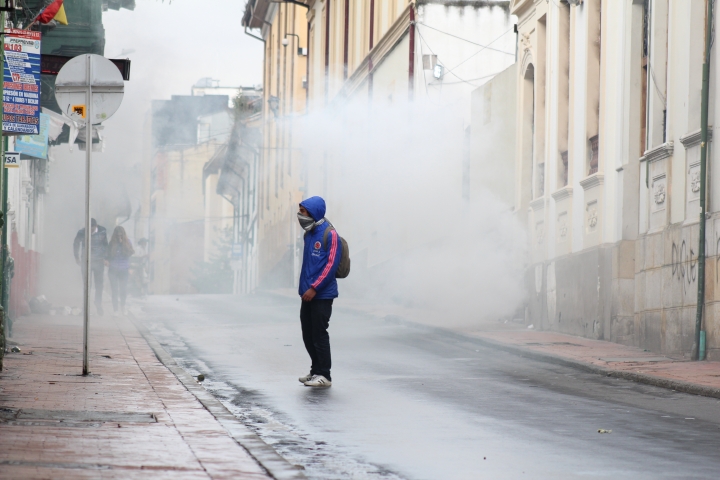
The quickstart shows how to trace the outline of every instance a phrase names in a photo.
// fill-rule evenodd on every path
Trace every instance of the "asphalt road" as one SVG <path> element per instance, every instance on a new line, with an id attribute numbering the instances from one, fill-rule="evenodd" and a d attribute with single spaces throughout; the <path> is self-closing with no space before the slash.
<path id="1" fill-rule="evenodd" d="M 720 469 L 720 401 L 610 378 L 524 358 L 483 346 L 471 338 L 357 313 L 342 308 L 342 299 L 336 301 L 330 329 L 333 358 L 333 387 L 323 390 L 304 387 L 296 379 L 309 371 L 309 361 L 300 337 L 299 302 L 268 296 L 240 299 L 233 296 L 150 296 L 143 306 L 142 321 L 180 364 L 192 374 L 204 373 L 205 386 L 289 461 L 304 467 L 309 478 L 431 479 L 570 478 L 716 478 Z M 613 430 L 608 434 L 598 434 L 598 429 Z"/>

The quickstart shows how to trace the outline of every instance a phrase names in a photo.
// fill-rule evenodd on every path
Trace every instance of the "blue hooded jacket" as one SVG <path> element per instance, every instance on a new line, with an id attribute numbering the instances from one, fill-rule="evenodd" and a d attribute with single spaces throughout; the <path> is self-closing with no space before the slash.
<path id="1" fill-rule="evenodd" d="M 331 230 L 328 235 L 326 245 L 323 245 L 323 238 L 325 230 L 331 226 L 330 222 L 326 220 L 322 223 L 314 226 L 304 237 L 304 246 L 302 267 L 299 282 L 299 295 L 302 296 L 311 286 L 317 292 L 314 298 L 319 299 L 333 299 L 338 297 L 338 287 L 335 275 L 340 262 L 342 251 L 342 245 L 335 230 Z M 324 200 L 320 197 L 315 196 L 307 199 L 300 203 L 316 222 L 324 219 L 326 208 Z"/>

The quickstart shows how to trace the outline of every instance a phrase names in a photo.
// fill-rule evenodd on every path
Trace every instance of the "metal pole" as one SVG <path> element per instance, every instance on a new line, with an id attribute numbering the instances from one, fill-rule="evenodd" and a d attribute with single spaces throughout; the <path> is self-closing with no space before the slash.
<path id="1" fill-rule="evenodd" d="M 700 203 L 698 269 L 698 293 L 694 342 L 692 356 L 692 360 L 703 360 L 705 352 L 701 347 L 701 337 L 703 312 L 705 297 L 705 263 L 706 207 L 706 172 L 708 141 L 708 114 L 709 98 L 710 54 L 713 20 L 713 0 L 707 0 L 707 10 L 705 40 L 705 52 L 702 75 L 701 118 L 701 144 L 700 167 Z"/>
<path id="2" fill-rule="evenodd" d="M 84 271 L 84 298 L 83 306 L 84 313 L 83 336 L 83 375 L 89 375 L 88 345 L 89 311 L 90 278 L 91 240 L 90 187 L 91 185 L 91 167 L 92 145 L 93 138 L 92 129 L 92 88 L 91 83 L 92 59 L 92 55 L 86 55 L 86 148 L 86 183 L 85 187 L 86 191 L 85 200 L 85 255 L 83 267 Z"/>
<path id="3" fill-rule="evenodd" d="M 9 299 L 8 290 L 10 286 L 8 284 L 9 280 L 6 276 L 5 269 L 9 253 L 8 238 L 8 233 L 10 226 L 7 215 L 8 193 L 8 170 L 3 168 L 2 177 L 2 203 L 1 207 L 5 224 L 2 230 L 1 244 L 2 253 L 0 256 L 0 281 L 2 282 L 0 290 L 0 302 L 4 310 L 5 316 L 4 321 L 7 329 L 9 324 L 8 314 L 9 310 L 9 301 L 5 302 L 7 297 Z M 4 155 L 8 150 L 8 137 L 4 136 L 2 143 L 3 167 L 4 167 Z"/>
<path id="4" fill-rule="evenodd" d="M 3 253 L 0 257 L 0 295 L 2 295 L 5 288 L 4 268 L 5 260 L 5 249 L 8 225 L 7 210 L 7 171 L 4 164 L 4 154 L 6 150 L 5 145 L 8 137 L 3 137 L 2 147 L 0 149 L 2 172 L 1 171 L 3 181 L 2 192 L 2 213 L 5 224 L 2 229 L 2 249 Z M 3 311 L 3 307 L 0 305 L 0 370 L 2 370 L 6 336 L 5 331 L 8 322 L 6 318 L 7 311 Z M 4 68 L 4 34 L 0 38 L 0 68 Z M 0 27 L 4 31 L 6 12 L 0 12 Z M 0 104 L 0 111 L 3 111 L 3 105 Z M 0 84 L 0 93 L 4 87 Z"/>

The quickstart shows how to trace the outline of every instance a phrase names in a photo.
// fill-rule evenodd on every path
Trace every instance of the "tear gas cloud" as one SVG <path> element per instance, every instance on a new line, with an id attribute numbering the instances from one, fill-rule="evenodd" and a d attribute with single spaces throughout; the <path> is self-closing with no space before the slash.
<path id="1" fill-rule="evenodd" d="M 523 274 L 526 264 L 526 232 L 507 206 L 485 189 L 476 188 L 469 192 L 469 198 L 463 198 L 463 161 L 465 146 L 462 104 L 438 106 L 428 102 L 412 104 L 405 102 L 368 107 L 367 102 L 352 102 L 341 107 L 298 120 L 298 148 L 302 149 L 307 163 L 308 195 L 325 194 L 328 205 L 328 217 L 350 244 L 354 266 L 351 276 L 341 282 L 341 295 L 347 293 L 378 303 L 388 302 L 435 312 L 433 318 L 444 325 L 471 326 L 516 316 L 523 300 Z M 470 175 L 483 175 L 471 169 Z M 498 161 L 513 162 L 512 157 Z"/>
<path id="2" fill-rule="evenodd" d="M 111 233 L 116 224 L 122 224 L 135 246 L 144 233 L 134 231 L 135 221 L 128 219 L 128 215 L 136 215 L 143 195 L 142 162 L 147 161 L 149 138 L 147 119 L 151 100 L 168 99 L 173 95 L 189 95 L 191 86 L 202 77 L 222 79 L 224 85 L 241 86 L 262 84 L 262 43 L 245 35 L 239 23 L 245 3 L 234 0 L 175 0 L 171 2 L 158 0 L 137 0 L 135 10 L 107 11 L 103 13 L 103 26 L 105 30 L 105 56 L 109 58 L 128 58 L 132 61 L 131 80 L 125 83 L 125 93 L 122 105 L 115 115 L 104 123 L 105 150 L 93 154 L 92 193 L 92 215 Z M 52 148 L 52 160 L 50 167 L 50 189 L 44 200 L 43 222 L 38 233 L 41 256 L 37 293 L 45 294 L 54 305 L 82 305 L 82 279 L 72 253 L 72 242 L 79 228 L 84 228 L 85 154 L 76 147 L 71 152 L 67 144 Z"/>
<path id="3" fill-rule="evenodd" d="M 484 190 L 472 189 L 469 199 L 463 198 L 463 165 L 467 103 L 446 105 L 378 102 L 370 108 L 364 99 L 294 120 L 293 147 L 302 152 L 302 174 L 307 183 L 306 195 L 324 195 L 328 204 L 328 217 L 349 241 L 353 259 L 352 275 L 340 283 L 341 296 L 367 300 L 367 304 L 395 304 L 440 312 L 434 318 L 443 324 L 474 325 L 516 315 L 523 300 L 522 282 L 526 259 L 526 233 L 507 206 Z M 191 86 L 201 77 L 220 79 L 223 85 L 248 86 L 262 83 L 262 43 L 244 35 L 238 24 L 245 3 L 232 0 L 208 0 L 201 9 L 194 0 L 155 1 L 139 0 L 135 11 L 105 12 L 106 57 L 130 57 L 133 71 L 120 110 L 105 123 L 106 151 L 93 155 L 93 214 L 111 235 L 114 225 L 122 223 L 135 245 L 142 235 L 127 218 L 136 214 L 144 194 L 141 164 L 149 160 L 147 118 L 151 100 L 169 99 L 172 94 L 189 95 Z M 56 303 L 81 304 L 82 281 L 71 251 L 72 240 L 84 221 L 84 153 L 64 146 L 54 147 L 50 191 L 45 201 L 45 221 L 40 233 L 43 258 L 38 289 Z"/>

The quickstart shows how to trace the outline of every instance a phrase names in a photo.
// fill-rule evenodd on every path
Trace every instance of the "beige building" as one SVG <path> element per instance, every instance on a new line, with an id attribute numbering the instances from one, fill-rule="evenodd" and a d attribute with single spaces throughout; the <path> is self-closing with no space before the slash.
<path id="1" fill-rule="evenodd" d="M 293 127 L 297 116 L 306 114 L 307 96 L 307 68 L 308 60 L 306 7 L 293 3 L 264 0 L 250 0 L 247 4 L 243 21 L 247 33 L 263 41 L 265 46 L 263 78 L 264 101 L 261 122 L 262 140 L 259 150 L 257 177 L 257 190 L 253 192 L 257 202 L 257 265 L 247 268 L 256 268 L 258 285 L 267 288 L 289 287 L 293 285 L 299 268 L 298 230 L 296 218 L 297 205 L 303 197 L 302 152 L 297 148 L 293 133 Z"/>
<path id="2" fill-rule="evenodd" d="M 372 150 L 373 142 L 390 131 L 372 133 L 365 141 L 357 141 L 359 124 L 374 122 L 356 115 L 369 106 L 379 113 L 392 108 L 408 119 L 412 104 L 458 109 L 464 120 L 453 127 L 461 140 L 470 121 L 470 92 L 491 76 L 510 66 L 515 60 L 515 44 L 508 1 L 466 2 L 387 0 L 309 0 L 305 2 L 272 2 L 268 0 L 249 0 L 243 21 L 246 31 L 265 42 L 264 109 L 264 142 L 258 186 L 259 202 L 259 286 L 292 286 L 298 278 L 301 238 L 295 215 L 298 201 L 307 196 L 320 195 L 328 201 L 330 218 L 353 243 L 355 269 L 385 265 L 413 247 L 413 238 L 396 226 L 363 228 L 373 222 L 369 192 L 361 185 L 372 185 L 382 194 L 392 194 L 365 176 L 374 172 L 362 169 L 370 156 L 378 163 L 393 149 Z M 463 158 L 460 150 L 443 153 L 449 157 L 445 167 L 453 194 L 460 198 L 463 181 Z M 407 153 L 384 163 L 399 176 L 409 160 Z M 389 201 L 384 204 L 406 209 L 409 205 Z M 399 120 L 391 129 L 403 127 Z M 391 139 L 394 149 L 400 143 Z"/>
<path id="3" fill-rule="evenodd" d="M 514 99 L 498 98 L 495 83 L 475 93 L 474 126 L 493 105 L 514 105 L 515 147 L 498 160 L 502 178 L 514 178 L 512 205 L 516 214 L 528 224 L 532 265 L 527 271 L 528 321 L 544 328 L 633 345 L 658 352 L 690 355 L 693 346 L 697 297 L 699 200 L 700 103 L 706 6 L 705 0 L 564 1 L 512 0 L 511 10 L 518 19 L 518 62 L 502 75 L 515 86 Z M 720 198 L 715 193 L 720 177 L 715 165 L 718 152 L 709 150 L 706 299 L 703 329 L 707 332 L 708 358 L 720 358 L 720 319 L 717 268 L 720 228 Z M 488 146 L 476 142 L 473 165 L 482 166 Z M 710 125 L 718 125 L 717 94 L 710 104 Z M 510 126 L 495 117 L 488 125 L 506 129 Z M 717 47 L 711 51 L 712 64 L 717 66 Z M 711 93 L 718 82 L 712 71 Z"/>
<path id="4" fill-rule="evenodd" d="M 155 100 L 147 119 L 149 136 L 145 140 L 145 156 L 143 178 L 143 200 L 136 214 L 135 231 L 136 240 L 145 236 L 149 241 L 149 294 L 198 293 L 198 270 L 211 254 L 215 241 L 225 228 L 233 226 L 232 209 L 215 199 L 218 194 L 206 190 L 205 166 L 222 149 L 229 139 L 233 121 L 226 95 L 206 95 L 202 96 L 174 96 L 169 100 Z"/>

